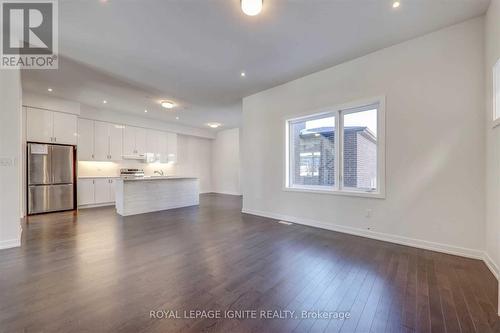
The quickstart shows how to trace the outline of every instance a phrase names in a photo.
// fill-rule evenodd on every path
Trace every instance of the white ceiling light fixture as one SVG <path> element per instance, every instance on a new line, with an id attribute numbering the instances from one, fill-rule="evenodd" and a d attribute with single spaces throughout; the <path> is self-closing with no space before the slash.
<path id="1" fill-rule="evenodd" d="M 263 0 L 241 0 L 241 8 L 244 13 L 249 16 L 253 16 L 257 15 L 262 11 L 263 5 Z"/>
<path id="2" fill-rule="evenodd" d="M 47 92 L 52 92 L 54 90 L 51 88 L 46 89 L 49 91 Z"/>
<path id="3" fill-rule="evenodd" d="M 401 4 L 400 1 L 396 0 L 395 2 L 394 0 L 392 7 L 395 8 L 399 8 Z"/>
<path id="4" fill-rule="evenodd" d="M 146 109 L 143 111 L 146 113 L 149 111 Z"/>
<path id="5" fill-rule="evenodd" d="M 103 100 L 103 104 L 107 104 L 107 100 Z"/>
<path id="6" fill-rule="evenodd" d="M 161 105 L 162 107 L 167 109 L 171 109 L 175 107 L 175 104 L 173 102 L 169 101 L 161 101 Z"/>
<path id="7" fill-rule="evenodd" d="M 175 119 L 178 120 L 179 120 L 179 119 L 178 115 Z"/>
<path id="8" fill-rule="evenodd" d="M 216 122 L 211 122 L 213 123 L 207 123 L 207 127 L 208 126 L 212 128 L 217 128 L 221 126 L 221 124 Z"/>
<path id="9" fill-rule="evenodd" d="M 241 77 L 245 77 L 246 75 L 246 73 L 245 72 L 241 72 L 240 76 L 241 74 Z"/>

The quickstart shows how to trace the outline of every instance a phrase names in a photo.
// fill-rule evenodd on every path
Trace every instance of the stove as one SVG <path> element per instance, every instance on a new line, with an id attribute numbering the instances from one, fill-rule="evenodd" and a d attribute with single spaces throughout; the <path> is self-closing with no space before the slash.
<path id="1" fill-rule="evenodd" d="M 145 176 L 144 171 L 143 169 L 137 169 L 127 168 L 123 168 L 125 169 L 120 169 L 120 176 L 123 178 L 142 178 Z"/>

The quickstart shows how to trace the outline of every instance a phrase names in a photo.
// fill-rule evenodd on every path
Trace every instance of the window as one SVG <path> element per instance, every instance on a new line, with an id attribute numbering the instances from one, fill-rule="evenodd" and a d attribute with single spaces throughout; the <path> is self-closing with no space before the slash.
<path id="1" fill-rule="evenodd" d="M 291 152 L 293 162 L 290 166 L 291 174 L 291 183 L 297 186 L 309 186 L 330 187 L 335 185 L 335 140 L 334 136 L 335 122 L 335 117 L 331 115 L 324 115 L 326 116 L 312 117 L 298 120 L 290 122 L 290 138 L 293 145 Z"/>
<path id="2" fill-rule="evenodd" d="M 368 110 L 361 110 L 355 109 L 342 111 L 343 123 L 343 184 L 345 188 L 369 191 L 376 191 L 377 187 L 377 107 L 368 107 Z"/>
<path id="3" fill-rule="evenodd" d="M 368 103 L 360 103 L 350 106 L 333 108 L 328 111 L 307 116 L 293 119 L 287 121 L 287 152 L 286 175 L 286 188 L 292 190 L 315 191 L 368 196 L 383 196 L 383 177 L 384 173 L 383 134 L 384 121 L 383 100 L 379 99 Z"/>
<path id="4" fill-rule="evenodd" d="M 500 58 L 494 67 L 493 72 L 493 85 L 494 89 L 493 94 L 494 98 L 493 113 L 493 119 L 496 123 L 500 124 Z"/>

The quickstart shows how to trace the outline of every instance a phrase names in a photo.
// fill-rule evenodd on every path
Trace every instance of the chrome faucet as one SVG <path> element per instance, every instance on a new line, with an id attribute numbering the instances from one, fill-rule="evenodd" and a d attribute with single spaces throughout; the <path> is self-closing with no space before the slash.
<path id="1" fill-rule="evenodd" d="M 155 169 L 154 174 L 159 174 L 160 176 L 164 176 L 164 174 L 163 170 L 158 170 L 160 171 L 156 170 Z"/>

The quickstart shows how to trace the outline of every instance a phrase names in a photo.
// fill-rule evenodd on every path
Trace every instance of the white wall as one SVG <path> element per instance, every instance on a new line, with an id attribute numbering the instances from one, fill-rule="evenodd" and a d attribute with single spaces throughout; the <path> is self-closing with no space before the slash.
<path id="1" fill-rule="evenodd" d="M 245 98 L 243 102 L 243 124 L 241 139 L 243 210 L 249 212 L 386 240 L 475 257 L 483 256 L 485 225 L 485 171 L 484 100 L 484 18 L 477 18 L 374 53 Z M 381 95 L 386 95 L 386 199 L 358 198 L 323 194 L 288 192 L 282 191 L 284 176 L 285 119 L 308 111 Z M 372 209 L 372 218 L 366 218 L 367 209 Z"/>
<path id="2" fill-rule="evenodd" d="M 493 102 L 493 83 L 492 70 L 495 63 L 500 57 L 500 0 L 492 0 L 486 16 L 485 25 L 485 51 L 486 105 L 486 144 L 487 148 L 486 171 L 486 190 L 487 195 L 486 206 L 486 250 L 489 256 L 490 265 L 494 266 L 498 273 L 500 265 L 500 163 L 500 127 L 492 128 Z"/>
<path id="3" fill-rule="evenodd" d="M 241 195 L 240 182 L 240 169 L 239 128 L 234 129 L 224 130 L 217 133 L 215 140 L 213 140 L 212 153 L 213 151 L 212 162 L 212 169 L 213 191 L 217 193 L 236 195 Z"/>
<path id="4" fill-rule="evenodd" d="M 174 164 L 156 163 L 147 164 L 129 160 L 119 162 L 78 162 L 78 177 L 91 177 L 102 176 L 115 177 L 119 176 L 120 168 L 141 168 L 145 170 L 146 175 L 154 175 L 154 170 L 161 170 L 167 175 L 190 176 L 198 177 L 200 180 L 200 193 L 212 192 L 212 165 L 211 150 L 212 140 L 190 136 L 178 135 L 178 162 Z"/>
<path id="5" fill-rule="evenodd" d="M 21 157 L 21 107 L 22 94 L 20 74 L 19 70 L 0 70 L 0 157 L 1 161 L 0 166 L 0 249 L 18 246 L 20 245 L 21 187 L 21 169 L 20 165 Z"/>

